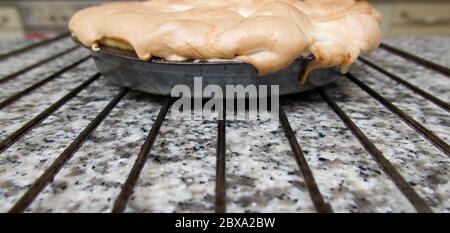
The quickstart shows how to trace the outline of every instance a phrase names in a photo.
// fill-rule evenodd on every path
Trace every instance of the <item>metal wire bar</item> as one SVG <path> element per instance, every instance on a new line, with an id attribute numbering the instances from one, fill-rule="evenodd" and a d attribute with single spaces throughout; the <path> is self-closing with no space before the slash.
<path id="1" fill-rule="evenodd" d="M 46 170 L 31 186 L 27 191 L 15 204 L 9 211 L 11 213 L 16 213 L 25 211 L 32 202 L 46 186 L 48 183 L 52 181 L 55 176 L 65 164 L 76 152 L 89 137 L 94 130 L 98 127 L 120 101 L 129 91 L 127 88 L 122 88 L 119 92 L 109 103 L 90 123 L 77 137 L 60 155 Z"/>
<path id="2" fill-rule="evenodd" d="M 287 117 L 281 105 L 280 107 L 279 116 L 280 120 L 292 149 L 296 161 L 303 176 L 313 203 L 316 209 L 320 213 L 329 213 L 333 211 L 330 205 L 326 203 L 317 185 L 303 152 L 291 127 Z"/>
<path id="3" fill-rule="evenodd" d="M 218 136 L 217 141 L 216 164 L 216 176 L 215 199 L 215 213 L 222 213 L 226 212 L 226 197 L 225 193 L 226 189 L 226 172 L 225 155 L 226 147 L 225 149 L 226 141 L 226 125 L 225 112 L 223 115 L 223 120 L 218 120 Z"/>
<path id="4" fill-rule="evenodd" d="M 38 47 L 46 45 L 53 42 L 69 36 L 70 34 L 70 32 L 65 32 L 53 38 L 48 39 L 40 42 L 34 43 L 32 44 L 7 53 L 0 55 L 0 61 L 10 57 L 15 56 L 19 54 L 33 49 Z"/>
<path id="5" fill-rule="evenodd" d="M 450 104 L 438 98 L 433 95 L 414 85 L 408 82 L 396 75 L 384 69 L 372 62 L 363 57 L 360 57 L 359 60 L 371 67 L 384 74 L 388 77 L 405 86 L 414 92 L 429 100 L 440 107 L 449 112 L 450 112 Z"/>
<path id="6" fill-rule="evenodd" d="M 100 77 L 100 74 L 96 74 L 78 86 L 56 102 L 42 112 L 17 130 L 4 140 L 0 142 L 0 154 L 2 153 L 16 142 L 21 138 L 29 131 L 36 127 L 39 123 L 43 121 L 56 111 L 66 103 L 74 97 L 85 88 Z"/>
<path id="7" fill-rule="evenodd" d="M 439 149 L 445 154 L 450 157 L 450 147 L 447 143 L 437 136 L 432 132 L 401 110 L 396 106 L 387 100 L 371 88 L 349 73 L 346 76 L 353 82 L 370 95 L 377 100 L 384 106 L 392 112 L 398 116 L 407 124 L 426 139 Z"/>
<path id="8" fill-rule="evenodd" d="M 61 75 L 66 72 L 84 62 L 91 57 L 87 56 L 83 58 L 60 70 L 28 87 L 23 90 L 18 92 L 4 100 L 0 102 L 0 110 L 7 106 L 8 105 L 16 101 L 22 97 L 29 94 L 33 91 L 47 83 L 53 80 Z"/>
<path id="9" fill-rule="evenodd" d="M 115 201 L 112 211 L 114 213 L 119 213 L 124 211 L 126 207 L 128 200 L 132 193 L 133 189 L 142 169 L 143 168 L 151 150 L 154 143 L 159 133 L 161 126 L 165 119 L 167 113 L 169 109 L 172 104 L 172 99 L 169 97 L 167 97 L 152 127 L 147 138 L 142 146 L 138 156 L 123 186 L 119 195 Z"/>
<path id="10" fill-rule="evenodd" d="M 359 128 L 350 118 L 336 103 L 322 88 L 316 88 L 316 90 L 319 94 L 328 104 L 341 119 L 347 127 L 374 159 L 399 189 L 415 208 L 419 212 L 423 212 L 428 213 L 432 211 L 424 199 L 419 196 L 416 192 L 390 162 L 386 159 L 382 153 L 375 145 Z"/>
<path id="11" fill-rule="evenodd" d="M 448 77 L 450 77 L 450 69 L 448 69 L 448 68 L 432 62 L 419 57 L 412 54 L 398 49 L 384 43 L 380 44 L 380 48 L 384 49 L 390 52 L 398 55 L 405 58 L 413 61 L 428 68 L 430 68 L 439 72 L 443 74 Z"/>
<path id="12" fill-rule="evenodd" d="M 41 61 L 39 61 L 18 71 L 15 72 L 1 78 L 0 79 L 0 84 L 4 83 L 21 75 L 29 71 L 46 63 L 60 57 L 69 53 L 80 47 L 77 45 L 54 55 Z"/>

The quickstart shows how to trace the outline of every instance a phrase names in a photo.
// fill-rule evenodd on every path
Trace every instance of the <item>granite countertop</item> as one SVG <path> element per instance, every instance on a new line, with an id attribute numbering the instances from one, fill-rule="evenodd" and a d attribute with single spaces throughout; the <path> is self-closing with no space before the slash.
<path id="1" fill-rule="evenodd" d="M 320 191 L 335 212 L 415 212 L 414 208 L 324 100 L 315 91 L 289 97 L 284 103 L 284 109 L 307 159 Z M 132 91 L 125 96 L 96 130 L 30 205 L 26 212 L 109 212 L 129 173 L 163 103 L 161 98 Z M 307 187 L 296 163 L 282 127 L 278 122 L 261 119 L 255 121 L 226 121 L 226 195 L 228 212 L 315 212 Z M 166 118 L 148 159 L 139 177 L 125 212 L 214 212 L 217 124 L 213 121 L 179 121 Z M 324 89 L 369 138 L 435 212 L 450 212 L 450 159 L 386 108 L 345 77 Z M 0 155 L 0 212 L 6 212 L 118 92 L 120 88 L 109 85 L 101 77 Z M 351 72 L 445 141 L 450 144 L 450 114 L 432 103 L 358 61 L 352 68 Z M 94 62 L 89 60 L 13 103 L 0 111 L 0 140 L 2 140 L 96 72 Z M 380 49 L 365 58 L 367 58 L 445 101 L 450 103 L 450 78 Z M 450 63 L 449 54 L 450 37 L 402 37 L 385 39 L 388 43 L 448 67 Z M 72 63 L 88 53 L 83 49 L 79 49 L 0 85 L 0 101 Z M 74 45 L 68 38 L 35 50 L 0 62 L 0 78 Z M 5 43 L 0 43 L 0 54 L 21 46 L 24 42 Z"/>

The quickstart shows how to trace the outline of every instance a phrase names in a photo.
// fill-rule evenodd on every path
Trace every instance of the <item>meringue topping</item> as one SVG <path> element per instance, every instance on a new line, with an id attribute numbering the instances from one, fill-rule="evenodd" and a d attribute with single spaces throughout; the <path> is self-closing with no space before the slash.
<path id="1" fill-rule="evenodd" d="M 128 50 L 134 50 L 139 58 L 146 61 L 154 57 L 163 58 L 170 61 L 224 59 L 236 59 L 254 65 L 261 76 L 282 70 L 288 66 L 298 57 L 311 54 L 317 58 L 308 66 L 308 71 L 319 68 L 339 66 L 346 69 L 356 60 L 360 53 L 366 53 L 375 49 L 381 42 L 380 22 L 381 18 L 380 13 L 366 1 L 344 0 L 166 0 L 153 0 L 138 2 L 120 2 L 108 3 L 84 9 L 76 13 L 70 21 L 69 28 L 81 43 L 90 47 L 98 44 L 116 47 Z"/>

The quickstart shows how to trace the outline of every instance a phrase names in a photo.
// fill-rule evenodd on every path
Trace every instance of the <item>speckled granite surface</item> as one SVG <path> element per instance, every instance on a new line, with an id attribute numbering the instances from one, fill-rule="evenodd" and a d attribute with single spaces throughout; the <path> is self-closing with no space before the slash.
<path id="1" fill-rule="evenodd" d="M 27 40 L 5 40 L 0 43 L 0 50 L 2 54 L 18 49 L 31 44 L 33 43 L 33 41 Z"/>
<path id="2" fill-rule="evenodd" d="M 401 36 L 399 37 L 387 37 L 384 41 L 388 44 L 416 55 L 425 58 L 434 62 L 442 65 L 448 67 L 450 66 L 450 53 L 448 52 L 450 49 L 450 44 L 448 41 L 448 37 L 442 36 L 414 37 L 416 36 Z M 439 45 L 437 49 L 436 45 Z"/>
<path id="3" fill-rule="evenodd" d="M 135 188 L 135 193 L 131 197 L 126 212 L 209 212 L 214 211 L 215 167 L 216 159 L 215 154 L 217 129 L 215 122 L 203 121 L 186 121 L 172 120 L 168 117 L 162 126 L 159 137 L 155 143 L 149 159 L 144 167 L 140 177 L 137 182 Z"/>
<path id="4" fill-rule="evenodd" d="M 314 91 L 291 97 L 284 102 L 284 109 L 310 166 L 322 195 L 336 212 L 415 212 L 413 207 L 339 118 Z M 27 212 L 110 212 L 113 204 L 162 105 L 160 98 L 131 91 L 123 98 L 106 119 L 29 206 Z M 125 212 L 214 212 L 217 123 L 213 121 L 178 121 L 167 118 L 139 177 Z M 279 123 L 263 119 L 254 122 L 228 121 L 226 125 L 226 151 L 227 211 L 232 212 L 311 212 L 315 211 L 303 178 L 293 157 L 290 146 Z M 398 170 L 418 193 L 437 212 L 450 212 L 450 159 L 378 102 L 345 77 L 325 89 Z M 0 212 L 7 212 L 30 186 L 120 90 L 99 79 L 92 84 L 0 155 Z M 94 63 L 90 61 L 82 64 L 0 111 L 0 141 L 5 138 L 53 103 L 96 72 Z M 359 62 L 352 67 L 351 72 L 450 144 L 450 114 Z M 382 50 L 378 50 L 366 57 L 445 101 L 450 102 L 450 78 Z M 410 37 L 406 38 L 386 38 L 387 42 L 443 65 L 449 65 L 448 48 L 450 38 L 434 37 Z M 80 49 L 0 85 L 0 101 L 84 56 L 87 52 Z M 0 77 L 73 46 L 72 41 L 65 39 L 44 47 L 35 49 L 29 53 L 0 62 Z M 12 47 L 25 43 L 0 43 L 0 52 L 5 53 Z"/>

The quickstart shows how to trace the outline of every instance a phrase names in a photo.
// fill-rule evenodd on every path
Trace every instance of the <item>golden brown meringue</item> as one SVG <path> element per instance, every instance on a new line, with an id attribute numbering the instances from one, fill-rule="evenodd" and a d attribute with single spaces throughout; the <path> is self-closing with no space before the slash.
<path id="1" fill-rule="evenodd" d="M 153 0 L 140 2 L 121 2 L 109 3 L 84 9 L 75 14 L 68 25 L 70 29 L 81 43 L 87 46 L 102 44 L 135 51 L 139 59 L 146 60 L 156 57 L 177 61 L 192 59 L 208 60 L 213 59 L 237 59 L 255 66 L 260 75 L 276 72 L 285 68 L 298 57 L 312 53 L 317 59 L 310 65 L 309 70 L 325 67 L 347 67 L 354 62 L 361 52 L 369 52 L 377 47 L 381 41 L 380 22 L 380 13 L 365 1 L 343 0 L 308 0 L 304 1 L 294 0 Z"/>

